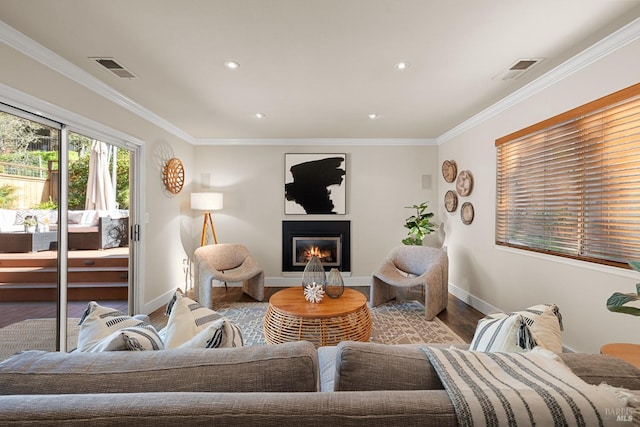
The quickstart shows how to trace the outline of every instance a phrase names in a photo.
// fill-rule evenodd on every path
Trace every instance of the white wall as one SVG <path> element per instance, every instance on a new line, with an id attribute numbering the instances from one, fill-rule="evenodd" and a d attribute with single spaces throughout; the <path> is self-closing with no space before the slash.
<path id="1" fill-rule="evenodd" d="M 347 220 L 351 221 L 351 284 L 370 284 L 371 274 L 379 265 L 393 246 L 399 245 L 406 234 L 403 221 L 414 212 L 403 207 L 428 201 L 430 210 L 435 212 L 438 208 L 437 184 L 438 164 L 438 146 L 358 146 L 354 145 L 310 146 L 206 146 L 196 147 L 193 191 L 202 191 L 202 185 L 209 185 L 212 191 L 222 191 L 224 195 L 224 208 L 213 216 L 218 242 L 232 242 L 245 244 L 264 267 L 268 285 L 280 285 L 291 283 L 281 276 L 281 224 L 283 220 Z M 346 153 L 347 181 L 347 215 L 284 215 L 284 153 L 302 153 Z M 200 212 L 193 212 L 194 222 L 193 237 L 198 245 L 202 221 Z M 431 175 L 432 189 L 422 189 L 422 175 Z"/>
<path id="2" fill-rule="evenodd" d="M 557 303 L 564 319 L 564 344 L 577 351 L 598 352 L 601 345 L 610 342 L 639 342 L 640 318 L 606 311 L 605 301 L 614 291 L 633 292 L 638 279 L 637 274 L 621 269 L 595 266 L 585 262 L 570 262 L 556 257 L 536 256 L 523 251 L 508 251 L 497 248 L 494 244 L 495 204 L 495 139 L 638 82 L 640 65 L 640 42 L 636 42 L 621 49 L 468 131 L 441 145 L 439 152 L 440 162 L 449 159 L 457 161 L 459 169 L 471 169 L 475 179 L 475 187 L 468 200 L 475 204 L 475 221 L 469 227 L 462 224 L 457 216 L 441 213 L 445 219 L 446 241 L 451 259 L 450 281 L 453 286 L 471 295 L 469 301 L 480 307 L 492 306 L 502 310 L 517 310 L 539 303 Z M 440 176 L 440 193 L 451 187 Z"/>
<path id="3" fill-rule="evenodd" d="M 2 64 L 0 83 L 12 89 L 51 104 L 51 109 L 44 105 L 40 109 L 45 117 L 54 118 L 47 112 L 59 107 L 129 135 L 143 141 L 145 154 L 142 173 L 145 186 L 142 190 L 144 207 L 142 229 L 143 244 L 138 246 L 143 252 L 141 282 L 135 284 L 140 291 L 136 311 L 149 312 L 156 309 L 166 301 L 166 295 L 184 282 L 182 260 L 190 249 L 192 222 L 188 198 L 194 152 L 194 147 L 126 110 L 108 101 L 91 91 L 45 66 L 0 43 L 0 56 Z M 179 157 L 184 163 L 188 176 L 187 188 L 176 197 L 164 190 L 161 178 L 162 167 L 169 157 Z M 0 99 L 12 104 L 0 92 Z M 144 223 L 144 213 L 148 213 L 148 223 Z"/>

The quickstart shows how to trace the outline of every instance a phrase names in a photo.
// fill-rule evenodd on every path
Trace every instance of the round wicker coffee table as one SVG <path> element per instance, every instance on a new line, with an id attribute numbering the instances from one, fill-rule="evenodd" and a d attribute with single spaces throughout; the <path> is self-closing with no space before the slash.
<path id="1" fill-rule="evenodd" d="M 352 289 L 346 288 L 342 296 L 334 299 L 326 296 L 318 303 L 311 303 L 305 300 L 302 287 L 292 287 L 280 291 L 271 296 L 266 314 L 263 323 L 263 329 L 266 343 L 273 344 L 303 340 L 310 341 L 316 346 L 335 345 L 342 341 L 347 340 L 369 342 L 371 335 L 372 321 L 366 298 L 363 294 Z"/>

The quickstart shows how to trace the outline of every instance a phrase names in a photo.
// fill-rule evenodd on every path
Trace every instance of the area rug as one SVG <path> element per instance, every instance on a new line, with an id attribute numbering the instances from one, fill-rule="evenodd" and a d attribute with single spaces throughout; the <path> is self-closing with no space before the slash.
<path id="1" fill-rule="evenodd" d="M 405 301 L 388 303 L 371 309 L 372 321 L 372 342 L 388 344 L 437 343 L 463 343 L 466 342 L 436 317 L 433 321 L 425 321 L 424 308 L 418 301 Z M 22 350 L 33 349 L 55 351 L 55 323 L 53 319 L 28 319 L 0 329 L 0 361 Z M 245 345 L 266 345 L 261 324 L 269 303 L 243 302 L 245 303 L 223 303 L 214 305 L 213 309 L 237 323 L 241 328 Z M 75 348 L 79 330 L 78 319 L 68 319 L 68 349 Z"/>
<path id="2" fill-rule="evenodd" d="M 18 352 L 29 349 L 52 351 L 56 351 L 56 324 L 55 319 L 46 318 L 44 319 L 29 319 L 0 328 L 0 361 L 5 359 Z M 79 329 L 78 323 L 79 319 L 68 319 L 67 327 L 68 329 L 68 349 L 72 349 L 76 347 Z"/>
<path id="3" fill-rule="evenodd" d="M 466 343 L 437 317 L 431 321 L 425 320 L 424 306 L 416 301 L 393 302 L 371 308 L 372 322 L 372 342 L 388 344 L 439 343 Z M 247 303 L 228 303 L 214 304 L 213 309 L 237 323 L 241 328 L 245 345 L 266 345 L 263 334 L 262 324 L 268 303 L 245 302 Z"/>

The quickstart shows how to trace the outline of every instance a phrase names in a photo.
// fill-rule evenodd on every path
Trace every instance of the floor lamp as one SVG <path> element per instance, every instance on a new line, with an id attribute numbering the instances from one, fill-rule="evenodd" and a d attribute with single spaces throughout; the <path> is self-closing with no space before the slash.
<path id="1" fill-rule="evenodd" d="M 223 193 L 212 193 L 191 193 L 191 209 L 196 210 L 205 210 L 203 222 L 201 240 L 201 246 L 204 246 L 206 243 L 207 229 L 209 225 L 211 227 L 214 243 L 217 244 L 217 239 L 211 213 L 213 211 L 223 209 Z"/>

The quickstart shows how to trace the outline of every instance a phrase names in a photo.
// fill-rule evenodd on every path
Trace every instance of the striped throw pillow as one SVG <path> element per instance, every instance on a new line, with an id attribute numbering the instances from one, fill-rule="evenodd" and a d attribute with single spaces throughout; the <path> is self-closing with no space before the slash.
<path id="1" fill-rule="evenodd" d="M 88 305 L 79 323 L 80 327 L 76 352 L 89 352 L 131 350 L 156 350 L 163 349 L 164 345 L 156 329 L 145 320 L 127 315 L 118 310 L 100 305 L 92 300 Z"/>
<path id="2" fill-rule="evenodd" d="M 479 321 L 470 348 L 471 350 L 489 352 L 524 352 L 538 346 L 557 353 L 562 353 L 562 342 L 561 338 L 562 322 L 560 312 L 557 306 L 552 304 L 540 304 L 521 311 L 510 313 L 498 313 L 489 315 Z"/>
<path id="3" fill-rule="evenodd" d="M 243 342 L 240 328 L 233 322 L 223 317 L 215 311 L 202 306 L 197 302 L 184 295 L 181 291 L 177 289 L 165 312 L 169 317 L 166 328 L 162 331 L 164 335 L 164 343 L 166 348 L 209 348 L 242 346 Z M 206 343 L 213 339 L 212 344 Z M 213 344 L 219 341 L 219 345 Z"/>

